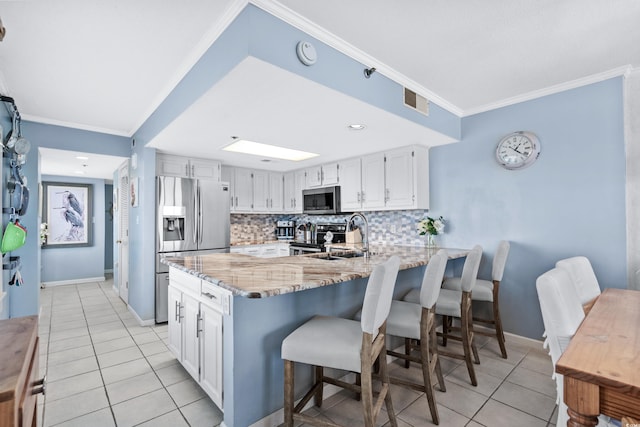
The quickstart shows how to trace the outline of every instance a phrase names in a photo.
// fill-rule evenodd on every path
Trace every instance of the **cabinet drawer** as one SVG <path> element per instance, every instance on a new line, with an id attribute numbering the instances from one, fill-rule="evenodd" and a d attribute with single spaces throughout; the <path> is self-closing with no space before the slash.
<path id="1" fill-rule="evenodd" d="M 181 291 L 186 292 L 194 296 L 199 296 L 201 291 L 201 279 L 173 267 L 171 267 L 169 275 L 170 283 L 174 286 L 179 287 Z"/>
<path id="2" fill-rule="evenodd" d="M 227 291 L 212 283 L 203 280 L 202 283 L 201 302 L 221 313 L 226 314 L 230 314 L 230 306 L 231 294 Z"/>

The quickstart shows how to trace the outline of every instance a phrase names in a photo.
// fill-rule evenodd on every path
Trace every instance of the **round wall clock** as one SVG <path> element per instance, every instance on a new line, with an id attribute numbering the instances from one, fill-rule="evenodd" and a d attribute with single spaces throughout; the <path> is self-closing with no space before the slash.
<path id="1" fill-rule="evenodd" d="M 540 142 L 537 136 L 533 132 L 518 131 L 509 134 L 502 138 L 497 145 L 496 154 L 496 158 L 500 165 L 509 170 L 522 169 L 531 165 L 538 157 L 540 153 Z"/>

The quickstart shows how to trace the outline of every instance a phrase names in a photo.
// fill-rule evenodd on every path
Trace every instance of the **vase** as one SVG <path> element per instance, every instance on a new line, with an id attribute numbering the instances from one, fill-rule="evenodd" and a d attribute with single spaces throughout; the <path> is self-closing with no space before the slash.
<path id="1" fill-rule="evenodd" d="M 425 234 L 426 238 L 425 247 L 430 248 L 434 248 L 437 246 L 435 236 L 437 235 L 431 234 Z"/>

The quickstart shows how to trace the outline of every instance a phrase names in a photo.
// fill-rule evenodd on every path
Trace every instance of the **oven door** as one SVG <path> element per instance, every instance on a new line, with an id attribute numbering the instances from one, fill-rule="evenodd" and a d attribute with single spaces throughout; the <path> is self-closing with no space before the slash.
<path id="1" fill-rule="evenodd" d="M 290 245 L 289 248 L 289 254 L 292 256 L 297 255 L 301 255 L 311 253 L 317 253 L 323 251 L 319 248 L 309 247 L 304 247 L 300 246 Z"/>

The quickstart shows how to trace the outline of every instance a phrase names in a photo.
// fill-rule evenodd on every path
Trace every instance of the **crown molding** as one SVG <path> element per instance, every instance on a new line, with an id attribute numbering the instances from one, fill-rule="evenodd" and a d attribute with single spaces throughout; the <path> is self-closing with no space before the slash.
<path id="1" fill-rule="evenodd" d="M 622 76 L 626 76 L 633 70 L 629 64 L 625 66 L 616 68 L 600 73 L 595 74 L 538 90 L 530 92 L 513 97 L 505 99 L 478 107 L 469 109 L 464 111 L 463 117 L 469 116 L 524 102 L 576 88 L 600 82 L 615 77 Z"/>
<path id="2" fill-rule="evenodd" d="M 382 74 L 399 84 L 410 89 L 426 98 L 440 107 L 459 117 L 463 115 L 463 110 L 436 94 L 374 57 L 364 52 L 322 27 L 274 0 L 249 0 L 250 3 L 317 39 L 355 60 L 369 67 L 376 67 L 376 73 Z"/>

